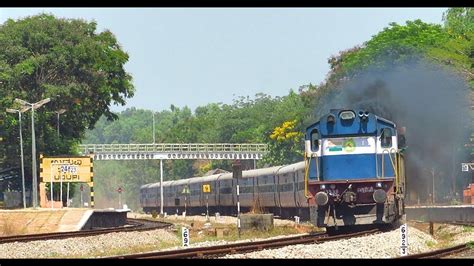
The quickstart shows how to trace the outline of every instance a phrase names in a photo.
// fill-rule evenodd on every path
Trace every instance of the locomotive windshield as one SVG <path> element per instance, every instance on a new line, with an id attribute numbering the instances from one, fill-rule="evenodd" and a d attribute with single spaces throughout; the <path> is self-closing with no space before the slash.
<path id="1" fill-rule="evenodd" d="M 319 148 L 319 134 L 317 129 L 313 129 L 311 132 L 311 150 L 313 151 L 317 151 Z"/>
<path id="2" fill-rule="evenodd" d="M 385 148 L 393 146 L 392 145 L 392 132 L 390 128 L 384 128 L 381 133 L 381 146 Z"/>

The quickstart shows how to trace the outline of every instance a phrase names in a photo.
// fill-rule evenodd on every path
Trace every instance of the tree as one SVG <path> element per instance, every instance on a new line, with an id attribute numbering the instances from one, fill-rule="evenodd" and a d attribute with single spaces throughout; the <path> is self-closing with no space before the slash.
<path id="1" fill-rule="evenodd" d="M 269 136 L 272 141 L 270 143 L 270 156 L 266 159 L 273 165 L 278 165 L 289 164 L 303 159 L 302 145 L 303 139 L 303 134 L 300 130 L 296 130 L 297 120 L 292 120 L 283 122 L 280 126 L 275 127 L 271 135 Z"/>
<path id="2" fill-rule="evenodd" d="M 110 121 L 118 117 L 110 111 L 111 103 L 125 105 L 125 99 L 133 96 L 134 91 L 130 75 L 126 73 L 123 66 L 128 60 L 128 55 L 122 50 L 115 37 L 110 31 L 96 32 L 96 22 L 89 22 L 78 19 L 59 19 L 46 13 L 17 20 L 8 19 L 0 28 L 0 109 L 14 107 L 14 99 L 19 98 L 32 103 L 48 97 L 51 98 L 51 102 L 40 108 L 35 114 L 35 124 L 37 143 L 37 151 L 46 155 L 71 154 L 75 152 L 75 145 L 80 142 L 87 128 L 92 129 L 102 114 Z M 6 160 L 2 166 L 10 164 L 18 164 L 18 127 L 16 123 L 17 116 L 12 114 L 4 118 L 7 134 Z M 31 150 L 31 131 L 28 123 L 23 123 L 24 151 Z M 59 124 L 61 136 L 57 138 L 56 131 L 58 121 L 54 112 L 64 107 L 68 111 L 62 115 Z M 31 161 L 31 154 L 25 153 L 25 161 Z M 24 114 L 24 121 L 30 121 L 29 112 Z M 25 164 L 27 176 L 32 171 Z"/>
<path id="3" fill-rule="evenodd" d="M 474 8 L 450 8 L 443 14 L 443 18 L 444 26 L 450 34 L 459 35 L 466 37 L 473 37 L 468 35 L 474 31 Z"/>
<path id="4" fill-rule="evenodd" d="M 390 23 L 388 27 L 374 36 L 359 49 L 353 53 L 349 53 L 342 61 L 342 66 L 343 74 L 353 74 L 359 71 L 364 70 L 368 67 L 387 67 L 406 62 L 410 60 L 424 56 L 426 54 L 427 48 L 439 46 L 450 38 L 443 29 L 441 25 L 425 23 L 419 20 L 407 21 L 405 26 L 394 23 Z"/>

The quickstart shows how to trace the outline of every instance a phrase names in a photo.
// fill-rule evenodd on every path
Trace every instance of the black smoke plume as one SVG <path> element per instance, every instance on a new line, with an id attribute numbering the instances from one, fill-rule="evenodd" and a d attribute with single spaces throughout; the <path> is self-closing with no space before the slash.
<path id="1" fill-rule="evenodd" d="M 320 101 L 316 115 L 318 117 L 334 108 L 354 108 L 367 110 L 396 123 L 398 127 L 406 127 L 407 148 L 405 152 L 406 159 L 408 199 L 412 202 L 430 202 L 434 182 L 436 202 L 448 201 L 455 198 L 462 201 L 462 189 L 469 181 L 469 177 L 461 171 L 461 163 L 470 161 L 469 153 L 463 145 L 469 142 L 469 137 L 472 131 L 470 117 L 470 90 L 463 78 L 439 66 L 418 61 L 401 65 L 388 67 L 383 70 L 377 69 L 368 70 L 358 75 L 337 88 Z"/>

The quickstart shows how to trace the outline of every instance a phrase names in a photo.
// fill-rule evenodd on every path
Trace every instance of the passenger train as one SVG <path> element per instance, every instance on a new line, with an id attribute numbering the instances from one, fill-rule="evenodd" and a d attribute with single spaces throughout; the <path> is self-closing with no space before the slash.
<path id="1" fill-rule="evenodd" d="M 260 207 L 267 211 L 283 217 L 299 216 L 309 218 L 308 202 L 304 194 L 304 172 L 305 166 L 304 161 L 289 165 L 243 171 L 242 176 L 239 180 L 239 199 L 241 211 L 248 212 L 258 203 Z M 237 213 L 237 199 L 236 190 L 237 180 L 233 177 L 233 173 L 223 173 L 208 176 L 191 178 L 174 181 L 163 182 L 164 210 L 169 214 L 186 212 L 188 214 L 200 214 L 205 212 L 208 204 L 210 213 L 233 214 Z M 154 210 L 160 211 L 160 183 L 146 184 L 140 188 L 140 202 L 144 212 L 148 213 Z M 210 193 L 204 193 L 201 187 L 205 184 L 210 185 Z"/>
<path id="2" fill-rule="evenodd" d="M 390 121 L 363 110 L 348 110 L 334 109 L 306 129 L 304 161 L 288 165 L 243 171 L 239 184 L 239 197 L 241 212 L 247 212 L 258 203 L 266 211 L 282 217 L 298 216 L 304 219 L 309 219 L 319 227 L 328 227 L 349 226 L 363 224 L 389 224 L 398 220 L 404 213 L 405 172 L 401 141 L 405 138 L 397 132 L 396 125 Z M 237 214 L 237 198 L 236 189 L 237 181 L 230 172 L 212 175 L 163 182 L 163 209 L 169 214 L 186 212 L 190 214 L 205 213 L 207 204 L 210 213 Z M 145 212 L 160 211 L 160 182 L 143 185 L 140 189 L 140 202 Z M 210 193 L 203 192 L 203 185 L 209 185 Z"/>

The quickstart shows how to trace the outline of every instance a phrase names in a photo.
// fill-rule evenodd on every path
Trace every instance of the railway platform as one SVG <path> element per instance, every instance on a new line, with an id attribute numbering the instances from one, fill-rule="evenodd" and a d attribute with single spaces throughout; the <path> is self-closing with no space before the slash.
<path id="1" fill-rule="evenodd" d="M 127 221 L 127 214 L 130 210 L 123 210 L 107 209 L 103 210 L 97 209 L 73 208 L 54 209 L 48 208 L 28 208 L 26 209 L 4 210 L 0 210 L 0 236 L 14 235 L 33 234 L 77 231 L 101 228 L 106 228 L 117 227 L 125 225 Z"/>
<path id="2" fill-rule="evenodd" d="M 434 205 L 430 206 L 405 206 L 406 218 L 408 220 L 427 222 L 448 223 L 454 222 L 457 223 L 474 223 L 474 205 Z"/>

